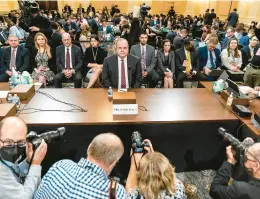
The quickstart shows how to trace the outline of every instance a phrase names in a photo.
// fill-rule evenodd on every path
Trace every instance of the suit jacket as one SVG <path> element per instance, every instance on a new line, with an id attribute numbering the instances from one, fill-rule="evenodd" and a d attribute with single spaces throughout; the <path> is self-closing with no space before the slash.
<path id="1" fill-rule="evenodd" d="M 201 47 L 198 49 L 199 63 L 200 70 L 201 70 L 206 66 L 208 59 L 208 50 L 207 46 L 203 46 L 205 47 Z M 216 48 L 214 51 L 216 57 L 216 61 L 215 66 L 217 68 L 221 66 L 221 60 L 220 53 L 221 53 L 219 49 Z"/>
<path id="2" fill-rule="evenodd" d="M 223 49 L 227 48 L 228 44 L 231 39 L 235 38 L 235 36 L 234 34 L 231 38 L 225 37 L 221 43 L 221 49 Z"/>
<path id="3" fill-rule="evenodd" d="M 64 12 L 68 12 L 71 13 L 72 11 L 71 6 L 64 6 Z"/>
<path id="4" fill-rule="evenodd" d="M 87 13 L 89 13 L 91 10 L 91 8 L 89 6 L 87 9 Z M 95 9 L 96 8 L 92 7 L 92 12 L 94 13 L 95 16 Z"/>
<path id="5" fill-rule="evenodd" d="M 18 46 L 16 54 L 16 70 L 22 73 L 24 71 L 28 71 L 29 69 L 29 53 L 28 49 L 20 46 Z M 11 58 L 11 47 L 9 47 L 3 50 L 2 63 L 2 73 L 4 73 L 8 70 L 9 70 Z"/>
<path id="6" fill-rule="evenodd" d="M 81 69 L 83 65 L 83 59 L 82 52 L 80 48 L 81 47 L 75 46 L 77 45 L 72 44 L 71 49 L 71 59 L 73 68 L 76 72 L 81 70 Z M 60 72 L 65 69 L 65 47 L 66 46 L 62 45 L 56 48 L 56 66 L 59 71 Z"/>
<path id="7" fill-rule="evenodd" d="M 241 68 L 242 70 L 249 64 L 252 57 L 251 56 L 250 50 L 248 46 L 243 47 L 241 50 L 240 50 L 242 54 L 242 66 Z M 258 47 L 255 47 L 254 50 L 254 55 L 255 55 L 258 49 Z"/>
<path id="8" fill-rule="evenodd" d="M 179 35 L 178 35 L 174 37 L 173 44 L 175 50 L 177 50 L 183 47 L 183 38 Z"/>
<path id="9" fill-rule="evenodd" d="M 150 45 L 146 44 L 146 50 L 145 54 L 146 58 L 146 67 L 148 74 L 152 74 L 153 71 L 156 65 L 157 59 L 156 61 L 155 52 L 155 48 Z M 141 60 L 141 48 L 140 44 L 135 44 L 137 45 L 133 45 L 130 50 L 130 54 L 131 54 L 137 57 Z"/>
<path id="10" fill-rule="evenodd" d="M 71 27 L 71 29 L 69 29 L 69 25 L 65 23 L 64 26 L 64 30 L 67 32 L 72 29 L 74 29 L 76 33 L 77 31 L 78 33 L 79 29 L 77 25 L 73 20 L 70 25 Z"/>
<path id="11" fill-rule="evenodd" d="M 78 7 L 77 12 L 80 12 L 81 10 L 81 13 L 85 13 L 84 7 L 83 9 L 82 7 L 80 11 L 80 7 L 79 9 Z"/>
<path id="12" fill-rule="evenodd" d="M 106 33 L 112 33 L 112 28 L 109 26 L 107 26 L 106 29 Z M 103 26 L 99 26 L 98 31 L 103 31 Z"/>
<path id="13" fill-rule="evenodd" d="M 210 196 L 215 199 L 258 199 L 260 194 L 260 179 L 251 179 L 247 182 L 243 181 L 235 181 L 231 184 L 233 185 L 228 186 L 228 183 L 234 171 L 234 166 L 228 162 L 224 162 L 221 167 L 218 171 L 212 182 L 210 192 Z"/>
<path id="14" fill-rule="evenodd" d="M 182 72 L 186 70 L 186 66 L 185 68 L 183 65 L 184 60 L 187 60 L 184 48 L 182 48 L 180 49 L 175 52 L 176 56 L 175 61 L 176 59 L 176 70 L 181 73 Z M 192 69 L 193 70 L 197 71 L 198 72 L 200 71 L 199 66 L 199 58 L 198 53 L 195 49 L 194 51 L 191 51 L 190 54 Z"/>
<path id="15" fill-rule="evenodd" d="M 214 13 L 210 13 L 208 19 L 208 24 L 211 25 L 212 25 L 213 19 L 216 18 L 216 14 Z"/>
<path id="16" fill-rule="evenodd" d="M 207 25 L 211 25 L 209 23 L 210 13 L 206 12 L 203 17 L 204 19 L 204 24 Z"/>
<path id="17" fill-rule="evenodd" d="M 167 72 L 165 67 L 163 63 L 164 63 L 165 59 L 164 53 L 163 51 L 159 51 L 157 54 L 158 64 L 157 63 L 158 69 L 160 69 L 162 73 Z M 174 76 L 175 72 L 175 53 L 172 51 L 170 51 L 168 55 L 169 57 L 169 66 L 170 64 L 169 68 L 173 74 Z"/>
<path id="18" fill-rule="evenodd" d="M 228 16 L 228 25 L 234 27 L 235 27 L 236 23 L 237 24 L 239 16 L 236 12 L 231 12 Z"/>
<path id="19" fill-rule="evenodd" d="M 240 44 L 244 46 L 248 46 L 249 44 L 249 36 L 247 35 L 243 36 L 239 39 L 239 44 Z"/>
<path id="20" fill-rule="evenodd" d="M 118 88 L 118 83 L 119 79 L 118 74 L 118 57 L 116 54 L 109 57 L 105 58 L 103 65 L 103 71 L 102 76 L 105 88 L 109 88 L 110 86 L 113 88 Z M 140 59 L 134 56 L 129 54 L 127 57 L 127 62 L 129 87 L 132 88 L 140 88 L 141 84 L 142 75 Z"/>

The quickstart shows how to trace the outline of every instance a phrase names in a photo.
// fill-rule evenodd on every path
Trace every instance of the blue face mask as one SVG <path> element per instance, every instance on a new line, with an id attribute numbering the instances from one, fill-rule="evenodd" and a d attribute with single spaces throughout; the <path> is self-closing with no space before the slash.
<path id="1" fill-rule="evenodd" d="M 12 147 L 8 147 L 4 146 L 0 148 L 0 156 L 3 160 L 8 161 L 13 163 L 17 163 L 15 162 L 22 157 L 19 157 L 23 155 L 26 153 L 26 149 L 25 145 L 24 147 L 19 147 L 16 145 Z"/>

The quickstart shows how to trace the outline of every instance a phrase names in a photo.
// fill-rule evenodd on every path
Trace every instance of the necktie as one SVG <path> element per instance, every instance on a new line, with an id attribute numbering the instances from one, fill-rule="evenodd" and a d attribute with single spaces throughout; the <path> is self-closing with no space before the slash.
<path id="1" fill-rule="evenodd" d="M 141 54 L 141 63 L 142 69 L 143 71 L 146 67 L 145 60 L 145 51 L 144 47 L 142 47 Z"/>
<path id="2" fill-rule="evenodd" d="M 250 49 L 251 59 L 254 55 L 254 49 Z"/>
<path id="3" fill-rule="evenodd" d="M 16 49 L 13 49 L 12 52 L 11 56 L 10 69 L 12 72 L 12 68 L 15 68 L 16 62 L 16 57 L 15 53 Z"/>
<path id="4" fill-rule="evenodd" d="M 190 52 L 189 51 L 185 52 L 187 53 L 186 56 L 187 61 L 186 72 L 190 72 L 191 68 L 190 66 L 191 64 Z"/>
<path id="5" fill-rule="evenodd" d="M 211 68 L 215 68 L 215 64 L 214 63 L 212 51 L 210 51 L 210 58 Z"/>
<path id="6" fill-rule="evenodd" d="M 126 82 L 125 71 L 124 60 L 121 60 L 121 88 L 126 88 Z"/>
<path id="7" fill-rule="evenodd" d="M 70 55 L 69 48 L 67 48 L 66 59 L 66 69 L 70 69 Z"/>

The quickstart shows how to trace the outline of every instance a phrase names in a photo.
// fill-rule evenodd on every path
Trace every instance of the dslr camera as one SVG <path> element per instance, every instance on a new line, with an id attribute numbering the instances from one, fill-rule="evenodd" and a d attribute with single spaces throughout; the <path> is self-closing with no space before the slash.
<path id="1" fill-rule="evenodd" d="M 58 141 L 62 142 L 63 140 L 62 138 L 66 130 L 65 127 L 61 127 L 54 131 L 43 132 L 45 133 L 43 133 L 38 135 L 36 132 L 31 131 L 27 136 L 27 141 L 31 143 L 33 146 L 33 148 L 34 150 L 38 148 L 42 142 L 43 139 L 46 143 L 50 143 Z"/>
<path id="2" fill-rule="evenodd" d="M 133 153 L 146 153 L 146 149 L 145 151 L 144 147 L 149 147 L 149 144 L 147 142 L 143 141 L 141 136 L 139 132 L 138 131 L 134 131 L 132 134 L 131 138 L 132 140 L 132 145 Z"/>

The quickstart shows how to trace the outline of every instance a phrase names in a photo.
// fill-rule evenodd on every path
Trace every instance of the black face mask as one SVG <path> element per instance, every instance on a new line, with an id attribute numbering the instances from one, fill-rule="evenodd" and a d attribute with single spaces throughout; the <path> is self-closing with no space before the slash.
<path id="1" fill-rule="evenodd" d="M 16 145 L 12 147 L 6 147 L 4 146 L 0 148 L 0 156 L 3 160 L 8 161 L 14 163 L 16 163 L 17 160 L 21 159 L 21 157 L 19 157 L 25 155 L 26 151 L 26 147 L 25 146 L 23 147 L 19 147 Z"/>

